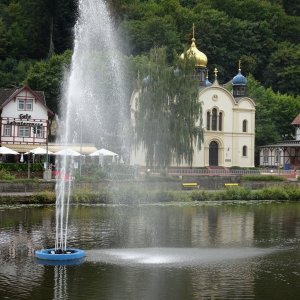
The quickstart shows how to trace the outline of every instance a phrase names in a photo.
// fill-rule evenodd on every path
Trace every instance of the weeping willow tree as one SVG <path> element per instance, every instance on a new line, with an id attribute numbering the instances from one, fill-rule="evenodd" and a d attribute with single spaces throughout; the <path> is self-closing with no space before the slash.
<path id="1" fill-rule="evenodd" d="M 141 72 L 138 80 L 139 92 L 139 99 L 136 105 L 135 126 L 136 146 L 143 145 L 146 152 L 146 165 L 151 167 L 156 166 L 163 168 L 167 168 L 173 161 L 179 165 L 184 162 L 192 166 L 195 146 L 200 150 L 203 139 L 202 118 L 202 111 L 201 104 L 198 100 L 198 81 L 195 75 L 195 61 L 192 59 L 179 59 L 176 54 L 174 60 L 175 69 L 167 64 L 166 51 L 164 48 L 155 48 L 150 51 L 149 60 Z"/>

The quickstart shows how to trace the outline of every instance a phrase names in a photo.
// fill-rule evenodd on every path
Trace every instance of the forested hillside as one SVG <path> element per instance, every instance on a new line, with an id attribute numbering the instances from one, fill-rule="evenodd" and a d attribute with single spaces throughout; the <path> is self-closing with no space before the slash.
<path id="1" fill-rule="evenodd" d="M 207 55 L 210 74 L 216 66 L 219 71 L 219 81 L 226 84 L 237 72 L 238 59 L 242 59 L 242 70 L 245 75 L 253 74 L 253 85 L 249 90 L 257 102 L 258 129 L 265 125 L 272 134 L 271 142 L 292 134 L 293 130 L 288 124 L 300 110 L 300 34 L 300 2 L 296 0 L 110 0 L 108 2 L 117 32 L 125 36 L 127 42 L 120 50 L 134 62 L 136 57 L 147 55 L 154 46 L 167 48 L 168 58 L 172 63 L 173 52 L 182 53 L 190 44 L 192 33 L 192 24 L 195 23 L 195 35 L 197 47 Z M 45 91 L 49 107 L 58 113 L 59 91 L 63 67 L 69 64 L 71 55 L 74 24 L 76 20 L 77 8 L 77 0 L 1 0 L 0 7 L 0 87 L 18 86 L 27 82 L 33 89 L 40 89 Z M 283 106 L 285 113 L 284 127 L 288 132 L 283 134 L 273 117 L 275 112 L 281 114 Z M 265 95 L 272 92 L 273 102 Z M 264 124 L 262 120 L 269 120 L 268 124 Z M 136 75 L 132 71 L 130 76 Z M 266 135 L 263 129 L 262 135 Z"/>

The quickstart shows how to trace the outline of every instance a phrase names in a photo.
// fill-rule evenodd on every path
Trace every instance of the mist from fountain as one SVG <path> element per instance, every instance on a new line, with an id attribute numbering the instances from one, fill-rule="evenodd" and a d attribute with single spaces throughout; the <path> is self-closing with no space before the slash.
<path id="1" fill-rule="evenodd" d="M 58 143 L 65 145 L 79 144 L 82 150 L 82 143 L 91 143 L 99 147 L 114 144 L 116 149 L 124 149 L 126 134 L 126 118 L 124 74 L 122 69 L 121 56 L 118 51 L 120 41 L 117 37 L 105 1 L 99 0 L 79 0 L 78 19 L 75 26 L 74 50 L 72 58 L 70 70 L 66 72 L 61 103 L 61 115 L 58 127 Z M 60 173 L 64 174 L 56 184 L 56 234 L 55 249 L 66 250 L 67 244 L 70 200 L 72 189 L 72 180 L 66 180 L 74 177 L 74 156 L 62 156 L 57 159 L 56 164 Z"/>

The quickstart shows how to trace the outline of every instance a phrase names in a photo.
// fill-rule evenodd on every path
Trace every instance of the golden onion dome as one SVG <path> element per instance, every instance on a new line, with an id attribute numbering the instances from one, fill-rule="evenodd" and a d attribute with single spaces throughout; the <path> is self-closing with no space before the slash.
<path id="1" fill-rule="evenodd" d="M 187 57 L 195 57 L 196 61 L 195 66 L 198 67 L 206 67 L 207 65 L 208 60 L 206 55 L 202 52 L 197 49 L 195 42 L 195 38 L 193 36 L 191 47 L 185 52 L 180 55 L 180 58 L 184 59 L 184 56 L 187 55 Z"/>

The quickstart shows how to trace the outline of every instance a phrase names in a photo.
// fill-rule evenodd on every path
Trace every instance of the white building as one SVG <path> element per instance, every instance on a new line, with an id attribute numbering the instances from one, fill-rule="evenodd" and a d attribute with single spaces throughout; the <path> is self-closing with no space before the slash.
<path id="1" fill-rule="evenodd" d="M 295 128 L 295 140 L 286 140 L 275 144 L 265 145 L 260 147 L 260 165 L 267 167 L 282 167 L 287 170 L 289 169 L 300 170 L 300 112 L 291 123 Z"/>
<path id="2" fill-rule="evenodd" d="M 1 146 L 6 146 L 19 152 L 26 152 L 34 148 L 39 147 L 46 146 L 48 141 L 49 121 L 53 118 L 54 114 L 46 105 L 44 93 L 40 91 L 32 91 L 29 87 L 25 86 L 21 88 L 7 89 L 0 89 L 0 127 L 1 131 L 0 142 Z"/>
<path id="3" fill-rule="evenodd" d="M 194 152 L 193 167 L 208 167 L 212 166 L 229 167 L 235 166 L 244 167 L 254 167 L 255 137 L 255 103 L 251 98 L 247 97 L 247 80 L 241 73 L 240 66 L 238 73 L 232 80 L 232 92 L 228 91 L 224 86 L 220 85 L 217 79 L 218 72 L 215 68 L 215 76 L 213 84 L 208 81 L 207 74 L 207 59 L 206 55 L 197 49 L 194 37 L 190 49 L 181 55 L 195 56 L 196 60 L 195 70 L 199 79 L 199 86 L 198 101 L 202 103 L 204 138 L 204 142 L 200 151 L 195 147 Z M 145 152 L 141 145 L 140 149 L 131 151 L 130 164 L 135 165 L 145 166 Z M 135 123 L 134 116 L 138 101 L 139 93 L 134 92 L 131 101 L 131 118 L 133 127 Z M 183 163 L 178 167 L 189 167 L 189 164 Z"/>

